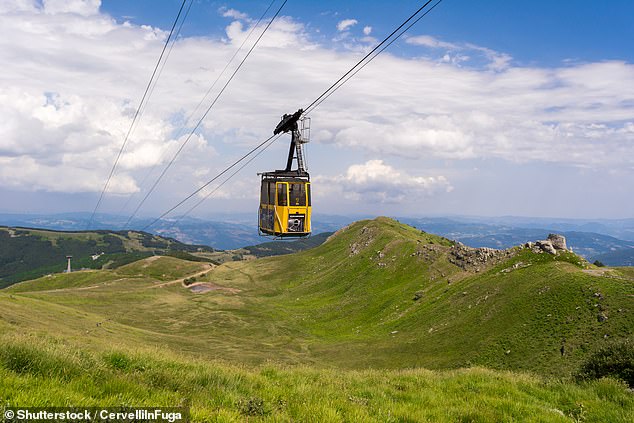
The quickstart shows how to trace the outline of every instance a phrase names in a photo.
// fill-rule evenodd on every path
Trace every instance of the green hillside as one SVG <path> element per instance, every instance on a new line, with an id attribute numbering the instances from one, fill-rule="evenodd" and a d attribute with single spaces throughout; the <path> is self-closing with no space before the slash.
<path id="1" fill-rule="evenodd" d="M 634 398 L 621 383 L 608 379 L 579 384 L 546 379 L 540 376 L 476 368 L 442 371 L 418 369 L 357 371 L 271 364 L 254 367 L 214 360 L 194 360 L 156 349 L 139 351 L 108 348 L 100 352 L 78 349 L 66 342 L 23 336 L 5 337 L 0 344 L 0 412 L 18 406 L 48 406 L 101 407 L 140 406 L 151 407 L 180 406 L 188 407 L 192 421 L 243 422 L 247 421 L 284 422 L 482 422 L 505 421 L 540 422 L 630 422 L 634 416 Z"/>
<path id="2" fill-rule="evenodd" d="M 209 247 L 187 245 L 170 238 L 165 238 L 143 232 L 129 231 L 58 231 L 24 228 L 0 227 L 0 287 L 5 287 L 16 282 L 36 278 L 46 274 L 62 272 L 66 269 L 66 256 L 71 254 L 73 269 L 89 268 L 100 269 L 105 266 L 113 268 L 156 254 L 169 254 L 188 259 L 196 259 L 188 253 L 203 251 L 208 252 L 214 251 Z"/>
<path id="3" fill-rule="evenodd" d="M 156 256 L 114 269 L 61 274 L 19 283 L 0 291 L 0 331 L 3 335 L 0 367 L 9 381 L 0 386 L 0 394 L 14 404 L 24 397 L 44 398 L 38 380 L 60 376 L 57 399 L 69 395 L 87 404 L 116 403 L 116 394 L 124 391 L 132 403 L 149 403 L 163 397 L 168 403 L 185 398 L 201 414 L 218 412 L 231 422 L 259 407 L 270 421 L 306 420 L 314 411 L 328 420 L 384 420 L 378 410 L 399 409 L 393 421 L 434 421 L 446 410 L 449 420 L 483 421 L 508 420 L 561 421 L 587 412 L 588 421 L 631 421 L 634 400 L 621 385 L 606 381 L 577 386 L 570 378 L 592 351 L 613 340 L 634 336 L 634 274 L 627 269 L 596 268 L 568 251 L 553 255 L 519 247 L 505 252 L 472 249 L 384 218 L 356 223 L 334 234 L 321 246 L 296 254 L 228 263 L 218 266 Z M 39 368 L 41 355 L 46 369 L 15 373 L 12 344 L 26 359 L 26 369 Z M 489 408 L 475 409 L 463 397 L 465 390 L 490 399 Z M 407 387 L 406 392 L 382 395 L 400 384 Z M 56 376 L 57 368 L 73 368 L 71 375 Z M 510 392 L 505 401 L 495 402 L 496 392 Z M 317 394 L 321 388 L 330 402 L 321 403 Z M 158 351 L 166 356 L 161 359 L 147 359 Z M 35 339 L 42 339 L 27 351 L 21 351 Z M 51 377 L 48 372 L 48 359 L 54 363 Z M 96 371 L 105 382 L 93 382 Z M 112 354 L 122 354 L 124 359 L 111 359 Z M 405 370 L 415 368 L 435 369 L 439 371 Z M 75 349 L 83 351 L 78 357 L 70 352 Z M 102 386 L 111 382 L 117 389 Z"/>
<path id="4" fill-rule="evenodd" d="M 478 261 L 478 252 L 385 218 L 357 223 L 335 234 L 321 246 L 298 254 L 226 263 L 188 282 L 205 294 L 197 294 L 177 284 L 153 287 L 185 274 L 175 258 L 146 259 L 113 270 L 61 274 L 15 285 L 4 292 L 20 295 L 20 301 L 42 301 L 42 310 L 50 304 L 99 315 L 103 319 L 153 333 L 158 342 L 202 356 L 222 356 L 233 361 L 260 363 L 271 359 L 286 363 L 306 363 L 349 368 L 402 368 L 406 367 L 451 368 L 478 365 L 501 369 L 519 369 L 554 375 L 569 375 L 590 352 L 609 340 L 632 337 L 634 329 L 634 285 L 632 275 L 624 270 L 595 268 L 572 253 L 561 252 L 556 256 L 519 247 Z M 65 316 L 48 320 L 47 325 L 64 325 Z M 207 269 L 209 264 L 183 262 L 197 269 Z"/>
<path id="5" fill-rule="evenodd" d="M 320 247 L 301 254 L 222 266 L 208 276 L 217 283 L 240 287 L 257 299 L 259 306 L 294 328 L 293 332 L 300 334 L 313 356 L 326 356 L 327 361 L 353 367 L 457 367 L 476 364 L 505 369 L 524 369 L 553 374 L 565 374 L 575 368 L 588 352 L 609 339 L 631 336 L 634 329 L 633 302 L 634 287 L 631 277 L 615 269 L 604 276 L 597 276 L 582 259 L 571 253 L 561 253 L 557 256 L 517 248 L 505 256 L 465 270 L 451 263 L 457 259 L 451 253 L 457 248 L 449 241 L 382 218 L 372 221 L 359 222 L 339 233 Z"/>

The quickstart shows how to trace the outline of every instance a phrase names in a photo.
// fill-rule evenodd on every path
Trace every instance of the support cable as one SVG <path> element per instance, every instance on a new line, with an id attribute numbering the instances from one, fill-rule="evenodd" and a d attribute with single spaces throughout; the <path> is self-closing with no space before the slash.
<path id="1" fill-rule="evenodd" d="M 228 68 L 235 58 L 243 48 L 246 43 L 251 37 L 255 30 L 257 28 L 264 17 L 268 12 L 276 0 L 272 0 L 268 7 L 253 26 L 237 50 L 233 54 L 222 70 L 205 94 L 198 103 L 194 109 L 185 120 L 184 125 L 180 128 L 175 137 L 176 140 L 183 134 L 185 129 L 189 124 L 193 117 L 198 111 L 213 89 L 225 73 Z M 146 174 L 140 184 L 140 186 L 145 186 L 145 182 L 162 160 L 162 157 L 161 160 L 152 166 Z M 118 214 L 122 214 L 129 204 L 134 195 L 131 195 L 126 202 Z M 124 228 L 130 222 L 130 218 L 122 228 Z M 175 156 L 171 161 L 173 162 L 176 158 Z"/>
<path id="2" fill-rule="evenodd" d="M 433 6 L 420 16 L 408 26 L 400 33 L 387 44 L 377 52 L 359 67 L 337 86 L 330 90 L 327 95 L 323 96 L 318 102 L 312 104 L 311 109 L 304 111 L 304 116 L 309 114 L 342 86 L 350 79 L 358 73 L 362 69 L 373 60 L 382 52 L 386 49 L 406 32 L 419 21 L 429 13 L 444 0 L 438 0 Z"/>
<path id="3" fill-rule="evenodd" d="M 86 229 L 89 229 L 92 224 L 95 215 L 103 199 L 103 197 L 108 187 L 128 140 L 130 135 L 139 115 L 141 109 L 146 98 L 159 66 L 172 36 L 185 4 L 187 0 L 183 0 L 177 15 L 162 50 L 140 102 L 137 108 L 131 124 L 129 128 L 107 179 L 102 190 L 96 205 L 92 213 L 87 226 Z"/>
<path id="4" fill-rule="evenodd" d="M 340 78 L 310 104 L 305 109 L 304 115 L 312 111 L 327 98 L 344 84 L 383 51 L 444 0 L 439 0 L 428 10 L 423 14 L 417 18 L 393 39 L 389 40 L 409 22 L 417 16 L 426 6 L 430 4 L 433 0 L 429 0 L 389 35 L 380 43 L 376 46 Z M 143 228 L 144 231 L 150 227 L 201 191 L 243 160 L 261 148 L 275 137 L 275 134 L 259 144 L 201 187 L 188 196 L 176 205 L 167 211 Z M 262 150 L 226 179 L 215 189 L 193 207 L 180 217 L 178 221 L 186 216 L 209 196 L 227 182 L 264 150 Z M 385 44 L 384 48 L 378 49 Z M 378 50 L 377 54 L 371 55 Z M 372 56 L 367 62 L 365 60 Z M 273 143 L 272 143 L 265 147 L 267 148 Z"/>
<path id="5" fill-rule="evenodd" d="M 170 56 L 179 35 L 192 7 L 194 0 L 190 0 L 189 5 L 176 33 L 172 40 L 171 44 L 164 61 L 163 61 L 160 69 L 156 79 L 155 79 L 153 84 L 148 95 L 148 98 L 151 97 L 161 76 L 167 62 Z M 120 210 L 118 214 L 121 215 L 128 206 L 135 194 L 131 194 L 126 201 Z M 145 175 L 143 179 L 140 184 L 140 186 L 144 186 L 145 182 L 149 176 L 154 170 L 156 165 L 156 164 L 151 167 L 151 168 Z M 148 102 L 145 102 L 142 109 L 140 113 L 140 117 L 142 117 L 146 111 Z"/>
<path id="6" fill-rule="evenodd" d="M 316 99 L 310 104 L 303 110 L 308 110 L 348 75 L 352 72 L 373 53 L 378 49 L 385 43 L 397 32 L 411 20 L 430 3 L 433 1 L 429 0 L 415 12 L 405 21 L 383 40 L 368 53 L 340 78 L 327 89 Z"/>
<path id="7" fill-rule="evenodd" d="M 173 224 L 175 225 L 188 215 L 223 186 L 238 173 L 251 163 L 255 159 L 273 144 L 283 134 L 279 134 L 274 138 L 269 140 L 267 145 L 265 145 L 252 157 L 211 191 L 207 194 L 193 206 L 184 213 L 183 215 L 179 216 Z"/>
<path id="8" fill-rule="evenodd" d="M 128 225 L 151 194 L 172 165 L 180 153 L 202 123 L 212 108 L 216 103 L 225 90 L 257 45 L 277 17 L 288 0 L 284 0 L 284 1 L 275 14 L 270 20 L 251 48 L 250 49 L 226 82 L 213 101 L 199 120 L 195 126 L 190 132 L 186 139 L 177 151 L 175 155 L 164 169 L 130 217 L 124 226 Z"/>
<path id="9" fill-rule="evenodd" d="M 267 139 L 259 144 L 221 172 L 185 198 L 143 228 L 142 231 L 146 230 L 168 214 L 180 206 L 209 185 L 233 168 L 243 160 L 259 149 L 274 138 L 277 135 L 273 135 Z"/>

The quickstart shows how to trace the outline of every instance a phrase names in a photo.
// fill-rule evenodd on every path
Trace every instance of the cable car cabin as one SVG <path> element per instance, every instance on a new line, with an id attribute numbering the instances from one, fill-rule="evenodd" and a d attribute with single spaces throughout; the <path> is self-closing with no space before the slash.
<path id="1" fill-rule="evenodd" d="M 274 131 L 274 135 L 289 132 L 291 136 L 291 142 L 285 169 L 261 173 L 261 191 L 259 211 L 259 230 L 261 234 L 269 235 L 282 238 L 289 237 L 302 237 L 309 236 L 311 232 L 311 190 L 309 175 L 305 168 L 302 146 L 308 142 L 310 129 L 309 118 L 302 118 L 303 110 L 301 109 L 291 115 L 285 114 Z M 297 169 L 291 170 L 294 159 L 297 161 Z M 300 132 L 298 121 L 302 124 Z"/>
<path id="2" fill-rule="evenodd" d="M 271 172 L 262 174 L 259 216 L 259 228 L 262 233 L 278 237 L 304 237 L 311 234 L 311 201 L 310 184 L 308 174 L 304 177 L 284 177 Z"/>

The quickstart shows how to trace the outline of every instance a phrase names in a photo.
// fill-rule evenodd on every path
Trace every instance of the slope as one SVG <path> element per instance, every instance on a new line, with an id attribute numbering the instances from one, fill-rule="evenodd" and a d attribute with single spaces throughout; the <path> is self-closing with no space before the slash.
<path id="1" fill-rule="evenodd" d="M 568 381 L 550 380 L 540 376 L 475 368 L 446 371 L 432 371 L 421 369 L 360 371 L 320 369 L 303 366 L 292 367 L 269 364 L 254 367 L 209 360 L 190 360 L 162 350 L 147 348 L 143 350 L 111 349 L 98 353 L 68 344 L 35 337 L 0 337 L 0 414 L 28 406 L 74 406 L 81 410 L 85 407 L 158 407 L 177 406 L 189 409 L 190 421 L 257 422 L 325 421 L 330 422 L 481 422 L 504 421 L 541 422 L 630 422 L 634 416 L 634 398 L 624 385 L 609 379 L 580 384 Z"/>
<path id="2" fill-rule="evenodd" d="M 123 345 L 156 345 L 193 356 L 259 364 L 270 360 L 286 363 L 302 363 L 341 368 L 400 368 L 409 367 L 450 368 L 479 365 L 501 369 L 520 369 L 565 376 L 574 371 L 589 352 L 611 339 L 633 336 L 633 276 L 621 270 L 598 270 L 570 252 L 561 252 L 555 256 L 519 247 L 508 251 L 474 250 L 382 217 L 370 221 L 360 221 L 340 231 L 317 248 L 296 254 L 241 262 L 230 262 L 217 267 L 190 269 L 178 269 L 178 260 L 165 258 L 141 261 L 115 270 L 94 272 L 81 282 L 78 275 L 62 275 L 18 284 L 0 294 L 0 324 L 36 331 L 49 330 L 69 331 L 66 319 L 78 312 L 94 314 L 94 320 L 77 318 L 73 326 L 95 334 L 94 344 L 102 343 L 99 334 L 116 339 Z M 26 302 L 47 311 L 47 322 L 26 318 Z M 170 280 L 196 274 L 196 292 Z M 69 311 L 61 315 L 59 307 Z"/>
<path id="3" fill-rule="evenodd" d="M 630 314 L 633 274 L 627 269 L 598 269 L 587 265 L 574 255 L 547 256 L 519 248 L 509 252 L 474 251 L 386 219 L 356 223 L 334 235 L 323 246 L 299 254 L 214 266 L 166 257 L 151 257 L 116 269 L 55 275 L 17 284 L 0 292 L 0 410 L 27 405 L 63 406 L 184 405 L 191 407 L 192 421 L 513 421 L 632 421 L 634 401 L 624 385 L 609 379 L 580 384 L 533 374 L 472 368 L 436 371 L 404 368 L 420 363 L 429 367 L 454 367 L 477 362 L 500 368 L 525 368 L 544 373 L 568 375 L 583 352 L 572 346 L 580 339 L 588 339 L 588 350 L 605 340 L 592 332 L 598 307 L 586 303 L 589 312 L 562 325 L 553 310 L 568 310 L 567 303 L 587 300 L 588 286 L 595 290 L 589 298 L 610 318 L 597 327 L 613 336 L 631 335 L 631 320 L 618 318 Z M 547 364 L 519 337 L 530 335 L 546 346 L 564 330 L 568 334 L 566 355 Z M 210 288 L 200 295 L 183 286 L 184 279 L 196 278 L 195 285 Z M 529 308 L 547 306 L 552 316 L 535 315 Z M 513 345 L 498 345 L 496 330 Z"/>
<path id="4" fill-rule="evenodd" d="M 222 266 L 210 274 L 216 282 L 233 284 L 274 299 L 274 314 L 297 324 L 301 332 L 319 338 L 320 344 L 312 346 L 314 353 L 328 355 L 329 361 L 348 366 L 409 367 L 421 366 L 443 368 L 479 364 L 500 368 L 525 369 L 561 374 L 572 371 L 588 352 L 608 339 L 632 336 L 634 287 L 631 278 L 618 271 L 602 276 L 585 272 L 587 263 L 572 253 L 561 253 L 556 256 L 518 248 L 471 267 L 457 260 L 464 248 L 445 239 L 416 230 L 385 218 L 359 222 L 338 233 L 322 246 L 301 254 Z M 236 271 L 247 276 L 248 280 L 236 278 Z"/>
<path id="5" fill-rule="evenodd" d="M 0 287 L 20 281 L 35 278 L 49 273 L 62 272 L 66 267 L 66 255 L 73 255 L 73 268 L 86 268 L 99 269 L 104 266 L 115 267 L 155 254 L 172 254 L 192 260 L 197 259 L 187 253 L 202 251 L 212 252 L 213 249 L 203 246 L 191 246 L 172 239 L 135 231 L 83 231 L 67 232 L 26 228 L 0 227 Z"/>

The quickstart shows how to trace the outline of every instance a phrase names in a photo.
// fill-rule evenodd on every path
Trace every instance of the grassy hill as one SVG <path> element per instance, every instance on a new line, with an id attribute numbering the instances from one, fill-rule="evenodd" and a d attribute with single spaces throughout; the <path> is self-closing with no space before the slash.
<path id="1" fill-rule="evenodd" d="M 22 282 L 0 292 L 0 332 L 2 336 L 0 399 L 16 405 L 20 398 L 46 399 L 45 390 L 51 388 L 52 403 L 59 404 L 68 396 L 84 404 L 113 404 L 122 393 L 129 403 L 190 403 L 198 419 L 211 415 L 239 421 L 246 415 L 274 421 L 307 420 L 313 415 L 334 421 L 504 420 L 567 421 L 572 417 L 592 421 L 629 421 L 634 414 L 634 401 L 621 384 L 607 381 L 578 385 L 569 379 L 589 353 L 611 340 L 632 337 L 634 329 L 634 274 L 628 269 L 598 269 L 567 251 L 554 256 L 519 247 L 502 253 L 471 249 L 384 218 L 356 223 L 336 233 L 320 246 L 297 254 L 223 264 L 218 267 L 166 257 L 146 259 L 116 269 L 63 274 Z"/>
<path id="2" fill-rule="evenodd" d="M 135 231 L 60 231 L 0 226 L 0 287 L 5 287 L 16 282 L 36 278 L 46 274 L 61 272 L 66 269 L 66 255 L 73 255 L 72 264 L 74 269 L 86 268 L 97 269 L 104 267 L 115 267 L 156 254 L 169 254 L 192 260 L 197 260 L 188 253 L 203 251 L 210 252 L 214 250 L 209 247 L 188 245 L 172 239 Z"/>

